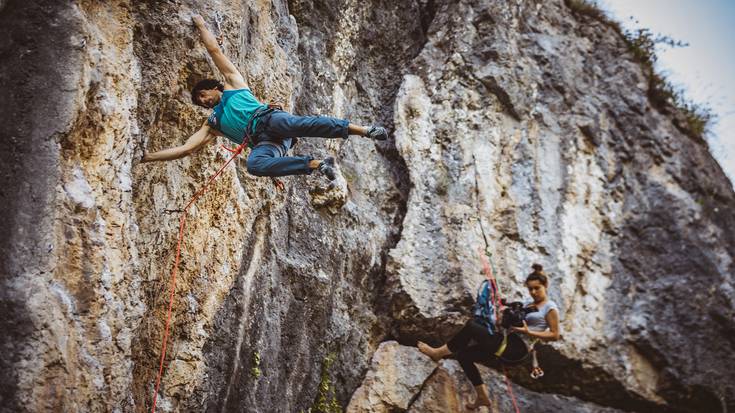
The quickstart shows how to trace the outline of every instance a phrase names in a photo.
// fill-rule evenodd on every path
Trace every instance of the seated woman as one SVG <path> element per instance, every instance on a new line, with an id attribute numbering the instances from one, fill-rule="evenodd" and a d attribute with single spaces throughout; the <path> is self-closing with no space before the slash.
<path id="1" fill-rule="evenodd" d="M 503 334 L 498 331 L 494 308 L 490 298 L 490 287 L 488 281 L 484 281 L 479 290 L 473 318 L 466 323 L 462 330 L 444 345 L 438 348 L 434 348 L 422 342 L 418 343 L 418 349 L 436 361 L 453 353 L 475 389 L 477 396 L 473 403 L 467 404 L 467 408 L 472 410 L 482 406 L 490 406 L 490 400 L 487 386 L 483 384 L 479 371 L 474 363 L 479 362 L 487 363 L 492 362 L 496 352 L 503 341 Z M 559 314 L 557 305 L 549 299 L 547 294 L 548 278 L 539 264 L 532 264 L 533 272 L 527 276 L 525 283 L 533 300 L 527 300 L 526 307 L 534 307 L 538 310 L 527 315 L 523 327 L 513 327 L 514 331 L 528 335 L 531 340 L 555 341 L 559 339 Z M 470 345 L 472 339 L 476 344 Z"/>

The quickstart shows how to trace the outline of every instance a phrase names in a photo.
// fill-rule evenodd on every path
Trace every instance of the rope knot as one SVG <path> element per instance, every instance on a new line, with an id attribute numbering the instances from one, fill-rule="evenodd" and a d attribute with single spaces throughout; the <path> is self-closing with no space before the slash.
<path id="1" fill-rule="evenodd" d="M 221 145 L 222 148 L 236 155 L 239 155 L 247 144 L 247 141 L 246 141 L 239 145 L 233 149 L 228 147 L 224 145 Z"/>

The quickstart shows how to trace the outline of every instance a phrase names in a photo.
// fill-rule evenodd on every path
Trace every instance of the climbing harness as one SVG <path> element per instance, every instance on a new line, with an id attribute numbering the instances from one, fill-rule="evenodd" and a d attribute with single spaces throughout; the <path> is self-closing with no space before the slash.
<path id="1" fill-rule="evenodd" d="M 277 110 L 283 110 L 282 106 L 275 104 L 268 104 L 267 108 L 263 108 L 256 110 L 250 118 L 248 122 L 245 130 L 249 133 L 252 128 L 252 124 L 255 119 L 261 118 L 268 114 L 273 112 Z M 273 184 L 277 190 L 282 191 L 286 190 L 283 181 L 275 177 L 271 177 Z M 230 152 L 234 152 L 234 149 L 229 148 L 222 143 L 221 147 Z M 216 116 L 216 123 L 219 124 L 219 116 L 222 116 L 220 111 L 220 115 Z M 260 144 L 254 138 L 254 145 L 256 146 Z M 294 145 L 298 138 L 292 138 L 294 141 Z M 282 152 L 281 156 L 285 156 L 286 154 Z M 256 131 L 252 131 L 254 133 Z M 280 154 L 280 147 L 279 152 Z"/>
<path id="2" fill-rule="evenodd" d="M 267 104 L 268 105 L 263 105 L 257 109 L 249 116 L 245 129 L 245 136 L 249 141 L 251 137 L 257 138 L 253 129 L 253 125 L 254 121 L 276 110 L 282 110 L 281 106 L 277 105 Z M 228 100 L 234 95 L 223 95 L 221 102 L 213 108 L 213 110 L 207 120 L 209 126 L 221 132 L 221 119 L 224 113 L 224 108 Z M 234 151 L 224 145 L 220 145 L 225 149 L 231 152 Z M 254 139 L 252 143 L 253 145 L 257 144 L 257 139 Z M 228 139 L 231 139 L 228 135 Z"/>

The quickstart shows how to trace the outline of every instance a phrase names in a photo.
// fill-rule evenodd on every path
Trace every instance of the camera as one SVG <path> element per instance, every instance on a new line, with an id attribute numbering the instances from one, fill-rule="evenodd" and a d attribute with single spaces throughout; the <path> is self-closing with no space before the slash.
<path id="1" fill-rule="evenodd" d="M 527 314 L 538 311 L 538 309 L 533 306 L 525 308 L 522 302 L 518 301 L 508 303 L 505 299 L 501 299 L 501 304 L 505 307 L 502 312 L 502 317 L 501 326 L 506 329 L 510 329 L 512 327 L 523 327 L 523 323 L 526 318 Z"/>

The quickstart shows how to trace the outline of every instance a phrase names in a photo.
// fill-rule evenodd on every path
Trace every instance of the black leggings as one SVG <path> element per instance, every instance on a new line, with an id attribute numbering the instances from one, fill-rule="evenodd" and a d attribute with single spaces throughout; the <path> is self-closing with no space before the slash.
<path id="1" fill-rule="evenodd" d="M 455 335 L 447 344 L 448 349 L 453 353 L 470 381 L 475 386 L 483 384 L 479 371 L 474 363 L 479 362 L 489 363 L 493 361 L 495 353 L 502 343 L 503 336 L 499 334 L 491 335 L 485 326 L 473 320 L 469 320 L 465 325 L 460 332 Z M 469 346 L 470 340 L 474 340 L 476 344 Z"/>

